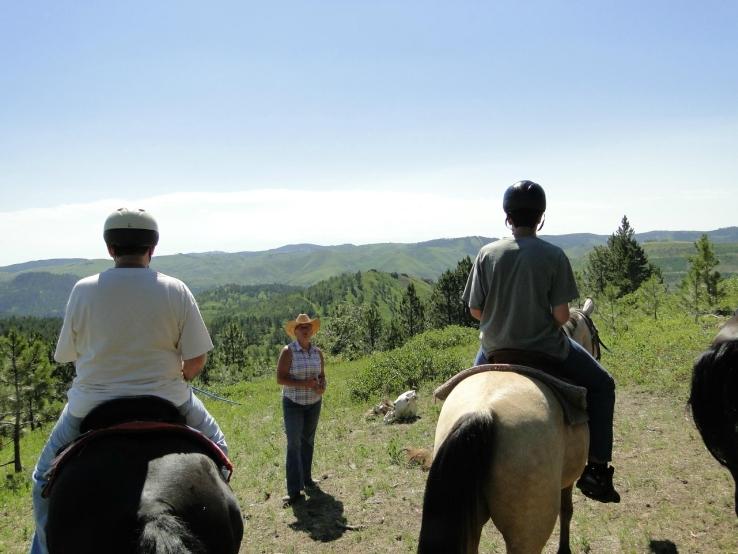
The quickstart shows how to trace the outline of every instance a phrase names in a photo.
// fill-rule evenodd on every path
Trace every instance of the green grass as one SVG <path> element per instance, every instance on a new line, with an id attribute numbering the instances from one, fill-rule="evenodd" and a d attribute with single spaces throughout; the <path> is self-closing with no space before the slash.
<path id="1" fill-rule="evenodd" d="M 240 406 L 205 400 L 227 435 L 236 470 L 232 485 L 246 517 L 246 534 L 241 552 L 411 552 L 415 550 L 426 474 L 405 462 L 404 449 L 410 446 L 432 448 L 435 422 L 442 405 L 431 400 L 431 391 L 453 367 L 444 363 L 470 365 L 478 346 L 474 329 L 449 329 L 418 336 L 401 355 L 435 359 L 431 372 L 423 364 L 402 366 L 404 358 L 394 358 L 397 375 L 383 374 L 387 380 L 365 378 L 383 355 L 348 362 L 327 360 L 328 386 L 318 432 L 315 469 L 329 500 L 324 516 L 316 512 L 317 528 L 297 518 L 293 511 L 281 509 L 279 498 L 284 492 L 284 444 L 279 389 L 272 376 L 212 390 L 240 402 Z M 696 322 L 673 306 L 655 321 L 629 307 L 612 329 L 598 313 L 594 316 L 609 350 L 601 360 L 618 381 L 618 413 L 616 417 L 616 460 L 625 501 L 616 508 L 599 506 L 577 498 L 572 542 L 577 552 L 647 552 L 650 540 L 670 539 L 683 551 L 736 551 L 738 545 L 728 477 L 706 453 L 693 427 L 683 416 L 692 362 L 713 337 L 721 320 L 710 316 Z M 30 473 L 50 428 L 25 433 L 22 439 L 23 472 L 15 477 L 10 466 L 0 468 L 0 553 L 25 553 L 33 529 L 30 493 Z M 392 399 L 408 385 L 407 374 L 417 380 L 420 418 L 412 424 L 386 425 L 365 413 L 384 397 Z M 504 552 L 500 536 L 489 525 L 482 540 L 482 552 Z M 0 464 L 11 459 L 11 445 L 5 440 L 0 451 Z M 383 386 L 367 386 L 359 396 L 354 391 L 358 385 L 375 382 Z M 326 529 L 335 534 L 325 540 Z M 432 358 L 439 352 L 446 358 Z"/>

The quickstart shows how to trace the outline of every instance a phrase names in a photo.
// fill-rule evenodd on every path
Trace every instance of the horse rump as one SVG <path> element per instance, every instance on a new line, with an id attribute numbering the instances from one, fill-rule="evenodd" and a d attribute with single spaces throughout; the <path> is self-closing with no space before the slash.
<path id="1" fill-rule="evenodd" d="M 243 536 L 243 522 L 237 499 L 220 474 L 219 470 L 202 445 L 186 436 L 164 433 L 155 433 L 107 435 L 88 444 L 60 473 L 49 500 L 49 515 L 46 527 L 47 541 L 50 553 L 96 554 L 102 552 L 109 554 L 153 553 L 160 554 L 236 554 Z"/>
<path id="2" fill-rule="evenodd" d="M 738 340 L 720 344 L 714 348 L 703 353 L 694 364 L 689 402 L 691 407 L 695 423 L 708 449 L 721 464 L 727 467 L 738 466 L 738 400 Z"/>
<path id="3" fill-rule="evenodd" d="M 487 412 L 467 413 L 458 419 L 436 453 L 428 475 L 424 498 L 422 520 L 418 550 L 421 554 L 467 552 L 467 545 L 478 543 L 481 530 L 489 515 L 484 496 L 485 484 L 489 477 L 493 438 L 493 416 Z"/>
<path id="4" fill-rule="evenodd" d="M 729 469 L 736 483 L 735 510 L 738 516 L 738 341 L 730 341 L 718 344 L 701 355 L 696 362 L 693 369 L 689 402 L 695 424 L 708 450 L 718 462 Z"/>

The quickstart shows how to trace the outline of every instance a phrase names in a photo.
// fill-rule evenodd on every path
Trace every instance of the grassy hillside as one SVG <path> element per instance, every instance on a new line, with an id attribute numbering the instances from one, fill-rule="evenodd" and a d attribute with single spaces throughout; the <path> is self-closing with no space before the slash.
<path id="1" fill-rule="evenodd" d="M 668 242 L 644 242 L 642 245 L 650 261 L 661 268 L 664 279 L 669 285 L 678 284 L 682 279 L 688 268 L 688 258 L 696 253 L 694 242 L 681 242 L 672 241 Z M 716 269 L 725 277 L 738 275 L 738 243 L 714 243 L 714 252 L 721 263 Z"/>
<path id="2" fill-rule="evenodd" d="M 430 375 L 420 387 L 419 419 L 409 424 L 387 425 L 364 414 L 381 398 L 375 395 L 359 402 L 351 398 L 356 379 L 376 362 L 375 356 L 348 363 L 329 359 L 327 369 L 329 383 L 316 440 L 315 476 L 320 480 L 321 492 L 294 509 L 282 509 L 279 500 L 284 491 L 284 442 L 278 387 L 271 376 L 214 390 L 241 403 L 236 406 L 205 400 L 227 435 L 236 470 L 232 484 L 245 516 L 245 534 L 241 553 L 286 552 L 324 553 L 415 552 L 427 473 L 406 461 L 404 447 L 432 447 L 435 423 L 442 405 L 429 397 L 437 379 Z M 624 305 L 614 326 L 594 316 L 610 349 L 602 360 L 618 381 L 615 427 L 615 479 L 623 497 L 622 504 L 605 506 L 589 501 L 575 491 L 572 542 L 574 552 L 610 554 L 614 552 L 738 552 L 738 531 L 732 506 L 733 487 L 728 475 L 707 453 L 684 409 L 692 361 L 716 333 L 720 321 L 712 317 L 696 322 L 680 313 L 677 306 L 666 308 L 657 322 Z M 24 471 L 16 476 L 9 467 L 0 469 L 0 553 L 16 554 L 26 552 L 33 527 L 29 483 L 30 472 L 48 432 L 47 428 L 25 434 L 22 441 Z M 471 360 L 477 348 L 476 335 L 470 331 L 460 345 L 456 337 L 448 349 L 436 348 L 450 357 Z M 504 552 L 501 536 L 488 524 L 482 536 L 481 552 Z M 0 445 L 0 463 L 10 459 L 9 444 Z M 421 350 L 444 344 L 443 336 L 434 336 L 432 344 L 420 345 Z M 388 382 L 386 392 L 391 399 L 403 389 Z M 555 552 L 555 534 L 544 552 Z M 657 550 L 667 543 L 672 549 Z"/>

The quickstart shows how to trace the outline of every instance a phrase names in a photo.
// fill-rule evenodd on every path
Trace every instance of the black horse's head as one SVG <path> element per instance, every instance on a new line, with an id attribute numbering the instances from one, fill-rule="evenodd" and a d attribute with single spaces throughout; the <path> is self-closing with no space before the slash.
<path id="1" fill-rule="evenodd" d="M 735 510 L 738 517 L 738 339 L 718 343 L 701 355 L 694 365 L 689 403 L 692 409 L 694 421 L 706 446 L 715 459 L 730 470 L 736 483 L 735 502 Z"/>

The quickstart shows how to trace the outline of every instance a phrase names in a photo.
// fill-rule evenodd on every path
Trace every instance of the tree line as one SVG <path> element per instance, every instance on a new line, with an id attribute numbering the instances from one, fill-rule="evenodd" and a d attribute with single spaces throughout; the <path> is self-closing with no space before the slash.
<path id="1" fill-rule="evenodd" d="M 283 329 L 284 322 L 301 312 L 320 317 L 322 326 L 314 341 L 330 356 L 354 359 L 376 351 L 392 350 L 423 331 L 453 324 L 470 326 L 475 323 L 460 298 L 471 266 L 471 261 L 468 256 L 457 263 L 457 267 L 444 272 L 435 283 L 414 279 L 405 274 L 379 272 L 375 270 L 339 275 L 302 290 L 291 290 L 285 295 L 270 297 L 267 302 L 255 303 L 244 298 L 234 299 L 232 294 L 243 295 L 246 291 L 231 287 L 227 291 L 221 288 L 210 291 L 202 300 L 223 306 L 239 306 L 239 308 L 221 310 L 209 326 L 216 346 L 201 377 L 205 381 L 234 382 L 273 371 L 277 356 L 282 346 L 290 341 Z M 249 303 L 248 311 L 240 310 Z"/>

